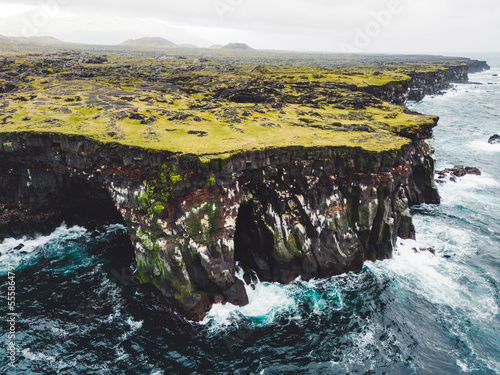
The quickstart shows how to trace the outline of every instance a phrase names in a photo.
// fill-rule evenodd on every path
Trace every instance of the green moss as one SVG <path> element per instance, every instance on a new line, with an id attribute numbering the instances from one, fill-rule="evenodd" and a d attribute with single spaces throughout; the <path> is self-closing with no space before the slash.
<path id="1" fill-rule="evenodd" d="M 175 165 L 163 164 L 156 170 L 152 171 L 148 179 L 146 189 L 151 197 L 152 202 L 162 202 L 167 203 L 171 197 L 175 187 L 179 183 L 185 180 L 185 177 L 175 171 Z"/>
<path id="2" fill-rule="evenodd" d="M 146 188 L 138 196 L 138 204 L 140 208 L 146 211 L 151 221 L 151 228 L 155 231 L 160 232 L 157 221 L 161 216 L 165 206 L 169 201 L 175 191 L 176 185 L 185 180 L 183 175 L 173 172 L 174 168 L 172 165 L 164 164 L 157 169 L 151 171 L 146 182 Z"/>
<path id="3" fill-rule="evenodd" d="M 151 204 L 149 196 L 146 190 L 139 195 L 138 198 L 139 207 L 143 209 L 147 209 L 151 208 Z"/>
<path id="4" fill-rule="evenodd" d="M 0 132 L 54 132 L 86 136 L 104 143 L 115 142 L 126 145 L 193 155 L 193 161 L 223 159 L 243 150 L 259 150 L 274 147 L 303 146 L 307 147 L 348 146 L 377 152 L 398 149 L 410 142 L 408 137 L 433 123 L 434 117 L 404 113 L 403 108 L 372 98 L 364 105 L 357 105 L 368 97 L 354 89 L 382 86 L 392 83 L 395 90 L 402 90 L 414 72 L 432 72 L 463 65 L 464 61 L 432 61 L 404 59 L 394 63 L 388 58 L 376 57 L 384 60 L 384 64 L 365 58 L 357 61 L 345 60 L 317 62 L 311 59 L 295 63 L 272 62 L 256 70 L 253 62 L 238 61 L 235 71 L 218 71 L 225 64 L 215 60 L 198 70 L 185 69 L 184 61 L 161 61 L 142 56 L 109 54 L 110 65 L 90 66 L 99 73 L 95 78 L 82 78 L 74 75 L 75 67 L 65 63 L 55 67 L 47 66 L 55 73 L 42 77 L 31 67 L 24 74 L 29 78 L 19 84 L 17 91 L 3 94 L 4 107 L 0 111 L 0 118 L 10 115 L 11 119 L 0 127 Z M 165 202 L 170 198 L 172 186 L 182 182 L 183 176 L 172 170 L 152 178 L 148 194 L 150 206 L 154 200 Z M 34 66 L 40 61 L 38 56 L 18 55 L 15 66 Z M 251 97 L 236 101 L 231 95 L 238 91 L 255 93 L 254 102 Z M 129 118 L 132 113 L 148 118 L 154 115 L 152 122 Z M 359 126 L 369 127 L 374 132 L 358 131 Z M 148 71 L 158 71 L 154 79 L 148 76 Z M 172 85 L 163 82 L 174 82 L 180 89 L 172 89 Z M 15 100 L 20 96 L 27 97 L 27 101 Z M 71 54 L 60 57 L 68 60 Z M 219 51 L 224 56 L 229 52 Z"/>
<path id="5" fill-rule="evenodd" d="M 183 284 L 180 280 L 176 279 L 175 279 L 171 282 L 174 293 L 174 298 L 178 301 L 185 304 L 189 304 L 192 302 L 191 299 L 193 292 L 189 285 Z"/>
<path id="6" fill-rule="evenodd" d="M 201 217 L 197 217 L 197 218 L 192 219 L 187 222 L 188 234 L 189 232 L 190 237 L 195 238 L 199 236 L 202 232 L 202 228 L 201 223 L 202 218 Z"/>
<path id="7" fill-rule="evenodd" d="M 205 243 L 214 243 L 216 236 L 216 232 L 221 215 L 220 202 L 216 200 L 212 201 L 209 201 L 201 205 L 192 208 L 189 214 L 192 218 L 188 220 L 186 224 L 189 235 L 196 240 L 201 240 Z"/>
<path id="8" fill-rule="evenodd" d="M 164 208 L 164 204 L 161 202 L 156 202 L 151 208 L 153 212 L 154 216 L 160 216 Z"/>
<path id="9" fill-rule="evenodd" d="M 12 152 L 14 151 L 13 144 L 11 142 L 8 142 L 4 143 L 2 147 L 5 152 Z"/>

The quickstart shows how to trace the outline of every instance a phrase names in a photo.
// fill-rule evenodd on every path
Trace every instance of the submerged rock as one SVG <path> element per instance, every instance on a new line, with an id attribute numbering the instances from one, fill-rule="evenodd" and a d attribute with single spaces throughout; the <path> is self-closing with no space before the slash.
<path id="1" fill-rule="evenodd" d="M 413 252 L 416 253 L 420 253 L 427 252 L 433 255 L 436 255 L 436 250 L 434 248 L 430 247 L 428 248 L 412 248 Z"/>

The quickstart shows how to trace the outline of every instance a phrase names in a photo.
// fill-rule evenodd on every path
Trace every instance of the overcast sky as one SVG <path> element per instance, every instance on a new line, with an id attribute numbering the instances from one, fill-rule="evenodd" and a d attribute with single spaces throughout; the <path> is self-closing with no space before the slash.
<path id="1" fill-rule="evenodd" d="M 54 36 L 65 41 L 101 44 L 117 44 L 127 39 L 148 36 L 159 36 L 177 43 L 192 43 L 201 47 L 232 42 L 244 42 L 255 48 L 266 49 L 306 50 L 336 52 L 441 53 L 500 51 L 500 0 L 355 0 L 139 0 L 0 0 L 0 34 L 10 36 Z"/>

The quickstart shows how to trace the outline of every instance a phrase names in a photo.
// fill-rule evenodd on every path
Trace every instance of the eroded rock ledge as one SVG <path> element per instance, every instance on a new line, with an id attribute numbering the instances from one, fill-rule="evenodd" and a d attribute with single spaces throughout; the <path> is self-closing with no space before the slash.
<path id="1" fill-rule="evenodd" d="M 311 148 L 295 147 L 246 152 L 204 163 L 197 157 L 96 142 L 80 136 L 21 133 L 0 135 L 0 193 L 2 209 L 0 234 L 18 234 L 50 229 L 50 225 L 59 223 L 71 209 L 89 208 L 96 216 L 111 217 L 118 211 L 127 225 L 136 251 L 139 280 L 143 283 L 153 283 L 165 296 L 173 297 L 192 319 L 201 319 L 213 302 L 247 303 L 247 298 L 241 281 L 235 277 L 235 260 L 257 271 L 262 280 L 289 282 L 300 275 L 305 278 L 324 277 L 362 268 L 363 261 L 388 258 L 396 236 L 407 238 L 415 236 L 408 208 L 414 203 L 437 203 L 439 198 L 433 182 L 434 164 L 432 156 L 431 126 L 426 131 L 415 136 L 412 143 L 397 151 L 376 153 L 353 148 Z"/>
<path id="2" fill-rule="evenodd" d="M 429 71 L 431 72 L 419 71 L 409 72 L 410 80 L 394 81 L 381 86 L 369 86 L 365 88 L 357 88 L 369 93 L 377 97 L 395 104 L 404 105 L 409 101 L 420 101 L 427 95 L 434 95 L 449 89 L 451 83 L 461 83 L 468 82 L 468 74 L 491 69 L 485 61 L 471 60 L 466 60 L 467 64 L 459 64 L 437 71 Z"/>

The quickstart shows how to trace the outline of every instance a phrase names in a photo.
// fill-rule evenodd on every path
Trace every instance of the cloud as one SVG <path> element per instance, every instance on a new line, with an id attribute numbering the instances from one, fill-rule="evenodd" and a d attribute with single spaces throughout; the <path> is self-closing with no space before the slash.
<path id="1" fill-rule="evenodd" d="M 45 9 L 58 9 L 57 14 L 51 17 L 47 25 L 39 30 L 40 35 L 54 35 L 67 40 L 97 43 L 115 43 L 132 37 L 149 36 L 161 36 L 179 43 L 192 43 L 204 46 L 210 43 L 245 42 L 257 48 L 296 49 L 339 51 L 343 44 L 353 44 L 359 32 L 371 32 L 370 40 L 361 52 L 444 52 L 464 50 L 496 49 L 500 26 L 496 18 L 500 12 L 500 2 L 496 0 L 476 0 L 474 5 L 464 0 L 231 0 L 144 0 L 140 2 L 129 0 L 87 0 L 83 2 L 76 0 L 1 0 L 0 14 L 7 16 L 0 21 L 0 33 L 12 35 L 21 33 L 23 25 Z M 402 11 L 391 16 L 390 22 L 377 29 L 375 14 L 387 11 L 391 2 L 401 2 Z"/>

